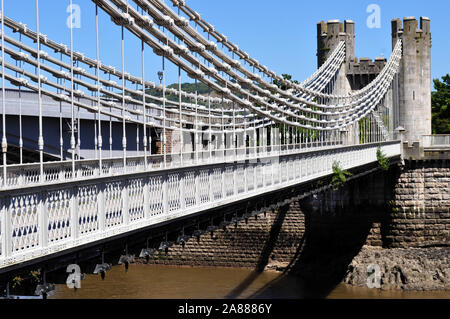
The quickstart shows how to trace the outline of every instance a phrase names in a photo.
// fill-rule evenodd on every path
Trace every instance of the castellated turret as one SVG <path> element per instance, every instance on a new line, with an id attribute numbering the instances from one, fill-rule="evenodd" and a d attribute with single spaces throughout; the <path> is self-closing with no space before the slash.
<path id="1" fill-rule="evenodd" d="M 395 89 L 398 89 L 398 111 L 395 122 L 406 130 L 405 137 L 408 142 L 415 142 L 419 141 L 421 135 L 428 135 L 432 134 L 431 123 L 431 40 L 430 19 L 425 17 L 420 17 L 420 29 L 416 17 L 405 17 L 402 21 L 398 18 L 392 20 L 392 42 L 394 47 L 398 39 L 402 39 L 403 45 L 403 56 L 401 62 L 401 67 Z"/>
<path id="2" fill-rule="evenodd" d="M 335 94 L 344 95 L 349 93 L 352 89 L 349 81 L 346 77 L 346 69 L 350 62 L 353 61 L 355 53 L 355 25 L 353 21 L 346 20 L 344 24 L 337 20 L 331 20 L 326 23 L 324 21 L 320 21 L 317 25 L 317 34 L 318 44 L 317 49 L 318 65 L 319 69 L 328 58 L 341 41 L 346 41 L 346 57 L 345 62 L 342 66 L 337 79 L 336 80 L 333 93 Z"/>
<path id="3" fill-rule="evenodd" d="M 317 55 L 318 59 L 318 68 L 322 65 L 341 41 L 346 41 L 346 61 L 348 62 L 354 59 L 355 53 L 355 25 L 353 21 L 345 20 L 344 24 L 337 20 L 330 20 L 326 23 L 321 20 L 317 25 L 318 51 Z"/>

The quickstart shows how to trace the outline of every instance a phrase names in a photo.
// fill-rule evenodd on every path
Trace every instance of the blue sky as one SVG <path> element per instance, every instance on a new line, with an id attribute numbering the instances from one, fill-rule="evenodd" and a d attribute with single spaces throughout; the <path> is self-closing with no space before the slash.
<path id="1" fill-rule="evenodd" d="M 450 11 L 450 0 L 406 0 L 336 1 L 332 0 L 310 1 L 288 0 L 186 0 L 186 2 L 232 41 L 262 63 L 279 74 L 284 73 L 292 74 L 295 79 L 303 80 L 316 70 L 316 25 L 318 21 L 332 19 L 350 19 L 356 22 L 356 56 L 374 58 L 382 55 L 389 57 L 391 53 L 391 19 L 396 17 L 417 16 L 428 16 L 431 20 L 433 42 L 432 55 L 432 77 L 437 78 L 450 72 L 450 63 L 448 57 L 450 50 L 450 35 L 448 31 L 448 15 Z M 41 31 L 56 41 L 69 44 L 69 30 L 66 26 L 68 0 L 40 0 Z M 79 4 L 81 8 L 81 29 L 75 30 L 75 50 L 83 52 L 88 56 L 95 58 L 95 6 L 91 0 L 73 0 L 74 4 Z M 100 12 L 101 48 L 101 61 L 121 69 L 121 59 L 120 28 L 112 24 L 104 12 Z M 35 0 L 5 0 L 5 15 L 25 23 L 32 29 L 36 29 Z M 126 68 L 131 74 L 140 75 L 140 44 L 131 33 L 126 33 Z M 369 4 L 377 4 L 381 9 L 381 28 L 370 29 L 365 25 L 369 15 L 366 11 Z M 146 60 L 147 77 L 156 82 L 156 72 L 161 69 L 161 61 L 147 49 Z M 176 80 L 176 68 L 169 68 L 168 72 L 172 72 L 174 81 Z"/>

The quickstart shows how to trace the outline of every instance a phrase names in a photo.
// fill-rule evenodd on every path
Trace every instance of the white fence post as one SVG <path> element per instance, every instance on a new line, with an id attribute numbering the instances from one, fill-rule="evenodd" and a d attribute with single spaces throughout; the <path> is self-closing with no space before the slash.
<path id="1" fill-rule="evenodd" d="M 182 210 L 185 209 L 186 205 L 185 196 L 185 176 L 185 172 L 183 171 L 184 172 L 180 172 L 180 206 Z M 196 189 L 197 191 L 197 186 Z"/>
<path id="2" fill-rule="evenodd" d="M 168 174 L 164 174 L 162 179 L 163 185 L 163 215 L 167 215 L 169 213 L 168 198 Z M 185 200 L 184 198 L 180 198 L 180 201 L 184 201 Z"/>
<path id="3" fill-rule="evenodd" d="M 48 246 L 48 214 L 47 207 L 45 202 L 46 196 L 46 191 L 42 191 L 39 195 L 38 211 L 39 221 L 38 232 L 39 230 L 39 246 L 44 249 Z"/>
<path id="4" fill-rule="evenodd" d="M 200 173 L 199 175 L 199 170 L 197 170 L 194 172 L 195 190 L 195 204 L 193 205 L 200 205 L 200 192 L 199 181 Z"/>
<path id="5" fill-rule="evenodd" d="M 123 182 L 122 196 L 123 204 L 122 209 L 123 217 L 123 221 L 124 225 L 129 225 L 130 221 L 129 210 L 129 191 L 128 193 L 129 186 L 129 182 L 131 182 L 127 179 L 126 178 Z"/>
<path id="6" fill-rule="evenodd" d="M 144 178 L 143 183 L 143 187 L 144 205 L 144 220 L 146 220 L 150 219 L 150 195 L 149 178 Z"/>
<path id="7" fill-rule="evenodd" d="M 1 220 L 1 255 L 0 257 L 4 259 L 8 257 L 10 257 L 9 256 L 11 252 L 10 233 L 11 235 L 10 226 L 10 221 L 8 207 L 9 200 L 9 196 L 6 196 L 2 198 L 1 203 L 2 206 L 1 211 L 0 222 Z"/>
<path id="8" fill-rule="evenodd" d="M 79 209 L 78 204 L 78 187 L 76 186 L 72 188 L 71 201 L 71 208 L 72 206 L 71 213 L 71 220 L 72 236 L 74 240 L 77 240 L 79 236 L 79 228 L 78 213 Z"/>
<path id="9" fill-rule="evenodd" d="M 104 232 L 105 226 L 105 192 L 106 186 L 105 188 L 105 183 L 100 183 L 98 190 L 98 211 L 99 229 L 100 233 Z"/>
<path id="10" fill-rule="evenodd" d="M 226 168 L 226 164 L 222 166 L 221 174 L 222 176 L 222 199 L 225 199 L 227 196 L 226 191 L 225 180 Z"/>

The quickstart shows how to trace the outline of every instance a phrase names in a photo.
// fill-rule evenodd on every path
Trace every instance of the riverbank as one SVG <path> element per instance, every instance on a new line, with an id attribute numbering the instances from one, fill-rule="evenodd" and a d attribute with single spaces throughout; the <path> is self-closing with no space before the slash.
<path id="1" fill-rule="evenodd" d="M 302 263 L 301 267 L 291 266 L 296 263 L 281 262 L 273 260 L 268 263 L 264 270 L 269 271 L 288 274 L 299 278 L 310 285 L 316 282 L 318 285 L 325 282 L 334 282 L 338 285 L 345 285 L 349 287 L 360 287 L 367 288 L 367 284 L 369 275 L 368 271 L 379 269 L 379 288 L 384 291 L 436 291 L 449 292 L 448 298 L 450 298 L 450 247 L 408 248 L 398 248 L 386 249 L 366 246 L 355 256 L 343 255 L 330 257 L 326 262 L 319 258 L 311 258 L 308 262 Z M 336 271 L 343 268 L 343 264 L 349 265 L 343 277 L 341 271 Z M 248 267 L 228 267 L 232 269 L 251 269 Z M 145 261 L 137 259 L 138 264 Z M 376 278 L 375 273 L 371 277 Z M 171 265 L 167 262 L 166 266 Z"/>
<path id="2" fill-rule="evenodd" d="M 363 248 L 359 254 L 355 257 L 348 267 L 348 271 L 343 281 L 345 283 L 354 286 L 366 286 L 368 275 L 368 267 L 371 265 L 378 265 L 380 270 L 380 279 L 381 289 L 386 290 L 393 290 L 397 289 L 408 290 L 424 291 L 433 290 L 450 290 L 450 265 L 449 261 L 450 251 L 450 247 L 411 248 L 405 249 L 401 248 L 385 249 L 370 248 Z"/>
<path id="3" fill-rule="evenodd" d="M 408 248 L 399 248 L 385 249 L 366 246 L 351 261 L 348 265 L 346 274 L 343 279 L 335 278 L 335 280 L 340 280 L 342 284 L 352 287 L 367 287 L 369 276 L 373 279 L 379 278 L 379 282 L 373 281 L 374 287 L 379 288 L 385 291 L 389 290 L 418 291 L 448 291 L 450 296 L 450 264 L 449 260 L 450 252 L 450 247 Z M 342 256 L 328 262 L 328 264 L 321 262 L 317 264 L 315 259 L 301 268 L 303 269 L 294 269 L 293 272 L 306 280 L 311 276 L 316 276 L 316 274 L 322 274 L 328 278 L 332 278 L 334 274 L 333 270 L 340 266 L 348 260 L 348 256 Z M 287 263 L 272 262 L 265 268 L 276 271 L 292 273 Z M 379 270 L 379 276 L 374 272 Z"/>

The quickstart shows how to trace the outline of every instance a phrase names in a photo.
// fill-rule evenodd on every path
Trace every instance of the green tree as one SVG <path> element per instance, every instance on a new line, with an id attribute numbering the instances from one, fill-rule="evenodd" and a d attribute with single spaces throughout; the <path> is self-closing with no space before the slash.
<path id="1" fill-rule="evenodd" d="M 438 79 L 434 79 L 434 87 L 436 91 L 432 92 L 432 120 L 433 134 L 450 134 L 450 75 L 448 74 L 442 77 L 442 82 Z"/>
<path id="2" fill-rule="evenodd" d="M 278 86 L 281 90 L 285 91 L 289 89 L 288 87 L 284 85 L 279 81 L 278 80 L 274 80 L 273 83 L 274 84 Z M 298 84 L 300 83 L 296 80 L 292 80 L 292 76 L 288 74 L 282 74 L 282 77 L 286 80 L 293 82 L 292 83 Z"/>

